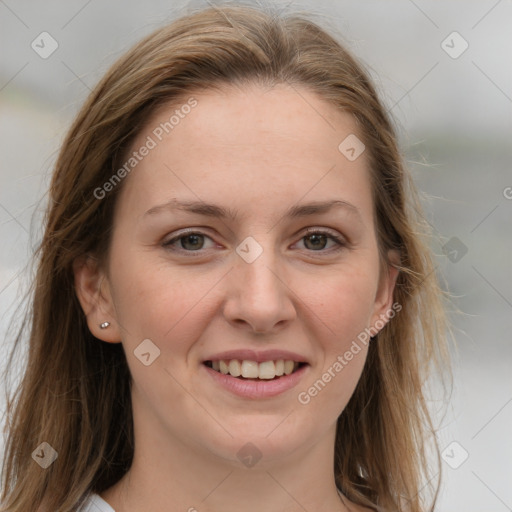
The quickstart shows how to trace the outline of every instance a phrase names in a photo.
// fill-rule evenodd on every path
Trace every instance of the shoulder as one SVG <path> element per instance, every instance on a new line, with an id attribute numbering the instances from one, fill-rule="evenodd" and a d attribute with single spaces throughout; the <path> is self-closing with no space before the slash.
<path id="1" fill-rule="evenodd" d="M 113 508 L 104 500 L 97 494 L 91 493 L 87 499 L 78 512 L 115 512 Z"/>

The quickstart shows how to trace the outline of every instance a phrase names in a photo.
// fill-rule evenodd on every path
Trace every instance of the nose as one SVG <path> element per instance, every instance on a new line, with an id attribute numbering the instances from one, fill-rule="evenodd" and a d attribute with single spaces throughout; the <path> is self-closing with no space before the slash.
<path id="1" fill-rule="evenodd" d="M 224 308 L 224 315 L 228 322 L 238 328 L 243 328 L 252 334 L 272 334 L 281 330 L 297 316 L 293 298 L 294 294 L 286 280 L 286 274 L 281 263 L 277 262 L 273 252 L 269 246 L 265 247 L 261 243 L 263 251 L 257 259 L 249 263 L 237 255 L 235 261 L 235 268 L 228 274 L 227 297 Z"/>

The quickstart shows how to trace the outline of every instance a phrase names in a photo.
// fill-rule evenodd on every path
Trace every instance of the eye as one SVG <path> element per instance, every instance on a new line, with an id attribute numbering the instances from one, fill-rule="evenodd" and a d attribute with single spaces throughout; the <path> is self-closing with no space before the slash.
<path id="1" fill-rule="evenodd" d="M 211 240 L 211 238 L 205 234 L 197 231 L 186 231 L 162 243 L 162 246 L 170 250 L 180 252 L 197 252 L 204 248 L 204 243 L 205 239 Z M 177 248 L 176 246 L 176 242 L 180 242 Z"/>
<path id="2" fill-rule="evenodd" d="M 333 232 L 319 229 L 308 229 L 305 235 L 299 240 L 305 242 L 304 245 L 308 251 L 322 253 L 341 250 L 348 245 L 344 238 Z M 208 235 L 199 231 L 189 230 L 181 233 L 162 243 L 163 248 L 171 251 L 184 253 L 190 255 L 193 253 L 201 253 L 202 249 L 209 249 L 204 246 L 206 239 L 213 241 Z M 325 248 L 330 239 L 332 243 L 331 248 Z M 213 244 L 208 248 L 213 248 Z"/>
<path id="3" fill-rule="evenodd" d="M 333 242 L 333 246 L 330 247 L 335 251 L 341 250 L 343 248 L 347 245 L 346 241 L 340 236 L 329 231 L 317 229 L 310 229 L 305 236 L 303 236 L 301 240 L 305 241 L 306 249 L 316 252 L 331 252 L 324 250 L 329 239 Z"/>

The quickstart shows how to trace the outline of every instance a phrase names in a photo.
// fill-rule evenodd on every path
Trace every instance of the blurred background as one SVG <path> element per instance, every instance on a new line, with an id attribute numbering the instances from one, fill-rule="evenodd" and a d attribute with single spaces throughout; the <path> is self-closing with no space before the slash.
<path id="1" fill-rule="evenodd" d="M 454 388 L 448 403 L 431 402 L 433 412 L 444 408 L 445 415 L 438 418 L 438 437 L 443 453 L 443 483 L 437 511 L 494 512 L 512 511 L 512 269 L 512 65 L 512 1 L 501 0 L 425 2 L 420 0 L 356 1 L 331 0 L 277 1 L 271 3 L 287 12 L 303 10 L 314 15 L 314 19 L 336 35 L 367 65 L 385 104 L 396 123 L 403 151 L 423 197 L 426 216 L 437 237 L 433 247 L 437 257 L 437 270 L 453 297 L 450 313 L 458 348 L 454 355 Z M 50 174 L 63 138 L 82 102 L 113 61 L 144 35 L 193 8 L 221 4 L 206 0 L 185 2 L 157 0 L 135 1 L 62 0 L 54 1 L 0 0 L 0 265 L 0 316 L 1 362 L 4 366 L 13 341 L 6 331 L 32 275 L 27 267 L 41 235 L 41 222 Z M 5 404 L 2 387 L 0 404 L 3 412 Z"/>

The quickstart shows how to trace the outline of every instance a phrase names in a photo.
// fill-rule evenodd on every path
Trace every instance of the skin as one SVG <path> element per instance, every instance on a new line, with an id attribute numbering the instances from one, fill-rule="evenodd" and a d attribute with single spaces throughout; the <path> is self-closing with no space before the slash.
<path id="1" fill-rule="evenodd" d="M 367 345 L 306 406 L 298 402 L 298 393 L 307 390 L 351 345 L 358 335 L 391 308 L 397 270 L 380 264 L 374 223 L 370 180 L 366 152 L 351 163 L 337 148 L 341 141 L 358 129 L 351 115 L 338 111 L 311 91 L 280 85 L 270 88 L 247 86 L 193 94 L 199 103 L 126 177 L 115 211 L 112 243 L 106 268 L 100 268 L 91 258 L 75 268 L 76 289 L 93 335 L 108 343 L 122 343 L 133 378 L 132 393 L 136 445 L 133 466 L 124 478 L 101 495 L 118 512 L 221 511 L 244 511 L 365 510 L 337 494 L 332 470 L 336 421 L 350 398 L 361 375 L 367 352 Z M 216 385 L 201 364 L 208 355 L 239 348 L 289 350 L 303 355 L 310 364 L 299 385 L 278 396 L 257 400 L 238 397 Z M 144 212 L 171 199 L 199 200 L 239 210 L 237 219 L 219 219 L 169 210 L 152 215 Z M 339 198 L 356 208 L 342 208 L 304 218 L 284 218 L 284 211 L 295 204 Z M 167 105 L 152 116 L 132 146 L 138 149 L 159 123 L 168 119 L 177 105 Z M 264 250 L 254 262 L 248 264 L 234 250 L 247 236 L 252 236 Z M 147 338 L 160 348 L 160 356 L 146 367 L 133 352 Z M 262 456 L 254 467 L 245 467 L 235 454 L 250 441 Z M 332 238 L 316 241 L 304 231 L 312 226 L 342 236 L 347 243 L 339 251 Z M 161 244 L 181 234 L 184 227 L 206 234 L 205 238 L 177 240 L 174 252 Z M 98 329 L 104 320 L 112 323 L 108 329 Z"/>

